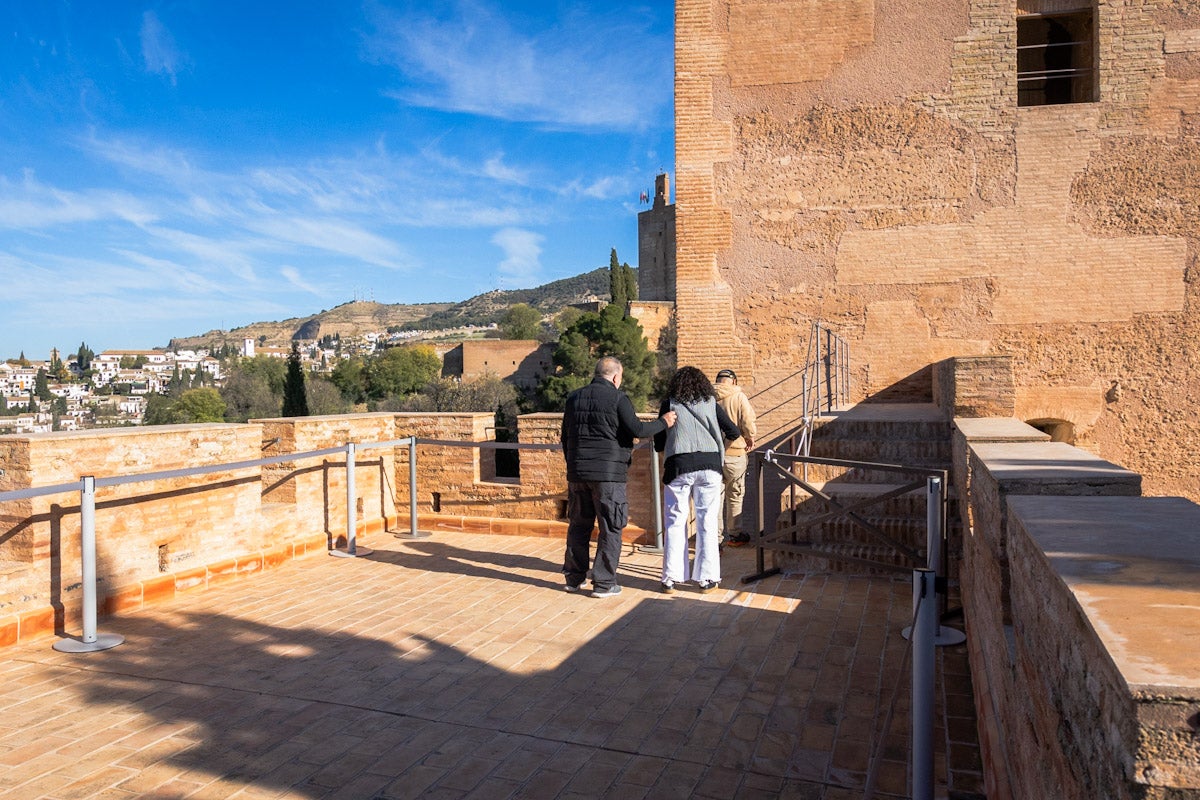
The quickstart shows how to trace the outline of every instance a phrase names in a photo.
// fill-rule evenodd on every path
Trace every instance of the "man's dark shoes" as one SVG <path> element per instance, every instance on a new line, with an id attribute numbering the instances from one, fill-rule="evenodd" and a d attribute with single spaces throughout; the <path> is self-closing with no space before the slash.
<path id="1" fill-rule="evenodd" d="M 601 589 L 599 588 L 593 589 L 592 596 L 596 598 L 602 598 L 614 596 L 621 593 L 621 588 L 618 584 L 613 586 Z"/>

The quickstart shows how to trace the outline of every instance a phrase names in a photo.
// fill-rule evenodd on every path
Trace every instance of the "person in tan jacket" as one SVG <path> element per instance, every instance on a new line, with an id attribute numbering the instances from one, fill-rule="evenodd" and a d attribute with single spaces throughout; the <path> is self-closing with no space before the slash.
<path id="1" fill-rule="evenodd" d="M 745 480 L 748 464 L 747 452 L 753 448 L 757 433 L 755 412 L 749 400 L 737 383 L 736 373 L 731 369 L 722 369 L 717 374 L 714 386 L 717 403 L 741 432 L 741 437 L 727 443 L 723 461 L 724 495 L 722 522 L 723 542 L 735 547 L 748 543 L 751 537 L 743 531 L 741 518 L 745 491 Z"/>

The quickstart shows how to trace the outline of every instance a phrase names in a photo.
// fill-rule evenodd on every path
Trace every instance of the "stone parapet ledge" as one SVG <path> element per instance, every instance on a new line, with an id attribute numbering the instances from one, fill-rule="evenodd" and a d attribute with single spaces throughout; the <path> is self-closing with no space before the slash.
<path id="1" fill-rule="evenodd" d="M 970 446 L 975 443 L 994 442 L 1019 443 L 1028 442 L 1049 442 L 1051 437 L 1047 434 L 1014 417 L 955 417 L 952 422 L 952 450 L 951 485 L 957 487 L 965 501 L 966 489 L 970 484 Z M 963 530 L 969 530 L 973 522 L 969 503 L 964 501 L 958 504 Z"/>
<path id="2" fill-rule="evenodd" d="M 968 645 L 989 798 L 1000 800 L 1030 796 L 1008 791 L 1010 777 L 1005 770 L 1021 765 L 1006 753 L 1011 743 L 1037 737 L 1027 719 L 1011 712 L 1026 691 L 1015 657 L 1010 591 L 1011 579 L 1007 549 L 1009 496 L 1032 495 L 1063 497 L 1108 495 L 1130 498 L 1140 496 L 1141 476 L 1083 450 L 1060 442 L 975 442 L 966 447 L 967 480 L 965 494 L 969 525 L 965 530 L 960 575 L 963 604 L 968 626 Z M 964 493 L 963 484 L 957 485 L 961 503 Z"/>
<path id="3" fill-rule="evenodd" d="M 967 442 L 1001 442 L 1010 443 L 1033 442 L 1048 442 L 1052 438 L 1047 434 L 1014 417 L 956 417 L 953 421 L 955 431 Z"/>
<path id="4" fill-rule="evenodd" d="M 1024 690 L 1013 694 L 1011 715 L 1030 719 L 1035 738 L 1009 737 L 1009 756 L 1014 764 L 1039 764 L 1038 769 L 1016 769 L 1015 797 L 1200 799 L 1200 612 L 1200 507 L 1183 498 L 1014 496 L 1009 499 L 1009 551 L 1014 641 L 1018 678 Z"/>

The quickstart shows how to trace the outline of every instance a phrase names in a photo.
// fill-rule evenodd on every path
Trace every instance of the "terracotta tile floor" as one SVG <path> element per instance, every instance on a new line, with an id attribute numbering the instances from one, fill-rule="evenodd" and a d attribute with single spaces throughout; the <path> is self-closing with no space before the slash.
<path id="1" fill-rule="evenodd" d="M 59 654 L 46 639 L 0 651 L 0 798 L 497 798 L 862 798 L 872 748 L 881 749 L 877 797 L 907 797 L 908 679 L 903 678 L 890 735 L 879 736 L 908 644 L 898 633 L 911 619 L 910 581 L 813 574 L 740 585 L 738 578 L 753 571 L 753 550 L 726 550 L 723 588 L 706 596 L 686 588 L 671 596 L 657 594 L 659 556 L 625 549 L 621 596 L 603 599 L 561 591 L 559 540 L 440 532 L 435 538 L 407 542 L 378 534 L 363 541 L 375 554 L 357 559 L 313 557 L 123 617 L 102 619 L 99 630 L 128 638 L 113 650 L 83 655 Z M 936 770 L 939 797 L 982 798 L 965 647 L 939 648 Z"/>

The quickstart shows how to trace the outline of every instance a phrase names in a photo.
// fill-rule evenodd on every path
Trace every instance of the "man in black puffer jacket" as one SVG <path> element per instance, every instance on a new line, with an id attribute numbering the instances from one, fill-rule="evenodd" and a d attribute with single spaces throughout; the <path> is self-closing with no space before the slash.
<path id="1" fill-rule="evenodd" d="M 626 482 L 634 438 L 649 438 L 675 424 L 675 412 L 669 411 L 653 422 L 640 422 L 628 396 L 620 390 L 623 368 L 616 357 L 603 357 L 597 363 L 592 382 L 568 395 L 562 424 L 561 437 L 567 470 L 569 523 L 563 570 L 567 592 L 578 591 L 588 571 L 591 532 L 597 521 L 599 531 L 595 559 L 592 567 L 593 597 L 607 597 L 620 593 L 616 578 L 622 543 L 622 532 L 628 517 Z"/>

